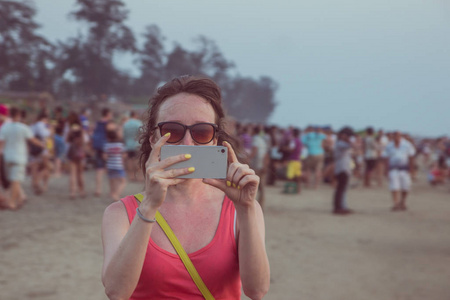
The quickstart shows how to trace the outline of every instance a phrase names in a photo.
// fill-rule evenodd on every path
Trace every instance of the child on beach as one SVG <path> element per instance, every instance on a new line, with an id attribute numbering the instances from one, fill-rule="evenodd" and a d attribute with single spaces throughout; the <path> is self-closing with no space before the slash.
<path id="1" fill-rule="evenodd" d="M 63 136 L 64 128 L 63 126 L 58 125 L 55 127 L 55 131 L 53 136 L 54 150 L 55 175 L 57 178 L 61 176 L 62 172 L 62 165 L 66 151 L 66 144 Z"/>
<path id="2" fill-rule="evenodd" d="M 444 184 L 447 177 L 447 170 L 446 165 L 438 162 L 433 162 L 435 163 L 432 163 L 429 169 L 427 176 L 428 182 L 432 185 Z"/>
<path id="3" fill-rule="evenodd" d="M 125 172 L 124 165 L 124 157 L 126 154 L 124 144 L 120 141 L 117 129 L 109 129 L 106 133 L 107 141 L 104 147 L 103 152 L 104 158 L 106 161 L 106 166 L 109 180 L 110 190 L 110 197 L 115 201 L 119 201 L 121 196 L 120 196 L 126 184 Z"/>
<path id="4" fill-rule="evenodd" d="M 78 192 L 83 199 L 86 195 L 84 189 L 84 169 L 86 153 L 86 147 L 84 139 L 84 135 L 81 126 L 75 124 L 71 126 L 70 131 L 68 135 L 68 143 L 70 144 L 69 148 L 67 152 L 67 157 L 69 161 L 70 175 L 70 199 L 75 199 L 76 195 L 77 185 L 78 187 Z"/>

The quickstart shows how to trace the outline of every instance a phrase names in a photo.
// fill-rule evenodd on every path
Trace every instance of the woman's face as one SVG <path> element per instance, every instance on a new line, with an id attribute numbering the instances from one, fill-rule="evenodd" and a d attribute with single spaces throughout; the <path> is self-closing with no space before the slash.
<path id="1" fill-rule="evenodd" d="M 211 123 L 215 124 L 216 116 L 214 109 L 208 101 L 199 96 L 185 93 L 180 93 L 168 98 L 161 104 L 158 115 L 157 124 L 161 122 L 177 122 L 187 126 L 193 125 L 199 123 Z M 192 139 L 189 128 L 182 139 L 176 144 L 179 145 L 199 145 Z M 157 129 L 154 134 L 154 138 L 152 142 L 154 143 L 161 137 L 159 129 Z M 217 133 L 216 137 L 206 145 L 217 145 Z"/>

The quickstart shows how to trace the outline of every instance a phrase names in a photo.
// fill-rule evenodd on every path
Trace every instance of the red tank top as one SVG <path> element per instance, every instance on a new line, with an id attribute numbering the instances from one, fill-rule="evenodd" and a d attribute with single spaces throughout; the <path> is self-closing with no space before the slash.
<path id="1" fill-rule="evenodd" d="M 223 203 L 218 228 L 211 242 L 203 248 L 188 255 L 205 284 L 216 299 L 240 299 L 241 293 L 241 285 L 236 242 L 234 234 L 234 223 L 235 209 L 233 204 L 229 198 L 225 197 Z M 130 300 L 147 299 L 204 299 L 201 293 L 196 286 L 178 255 L 169 252 L 161 248 L 150 238 L 140 278 Z M 127 196 L 121 200 L 125 205 L 130 224 L 134 218 L 138 204 L 133 196 Z"/>

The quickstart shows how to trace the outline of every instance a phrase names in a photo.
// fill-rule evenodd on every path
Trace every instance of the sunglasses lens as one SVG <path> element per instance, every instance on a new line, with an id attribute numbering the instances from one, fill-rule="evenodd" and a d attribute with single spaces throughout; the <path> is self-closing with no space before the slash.
<path id="1" fill-rule="evenodd" d="M 215 133 L 215 128 L 213 125 L 209 124 L 197 124 L 193 126 L 192 125 L 191 131 L 192 137 L 197 143 L 202 144 L 206 144 L 210 142 L 214 137 Z"/>
<path id="2" fill-rule="evenodd" d="M 160 128 L 161 137 L 168 133 L 170 133 L 171 134 L 169 139 L 167 142 L 171 143 L 175 143 L 180 141 L 184 136 L 185 130 L 183 126 L 179 124 L 175 123 L 164 123 Z"/>

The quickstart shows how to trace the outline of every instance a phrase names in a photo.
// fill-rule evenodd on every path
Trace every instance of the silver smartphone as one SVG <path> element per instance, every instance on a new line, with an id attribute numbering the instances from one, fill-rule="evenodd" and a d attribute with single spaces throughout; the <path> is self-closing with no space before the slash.
<path id="1" fill-rule="evenodd" d="M 195 167 L 195 171 L 187 175 L 179 176 L 179 178 L 211 178 L 222 179 L 226 178 L 227 168 L 228 149 L 223 146 L 198 146 L 176 145 L 166 145 L 161 147 L 161 160 L 171 156 L 182 154 L 191 154 L 192 157 L 188 160 L 177 163 L 167 168 L 167 169 Z"/>

